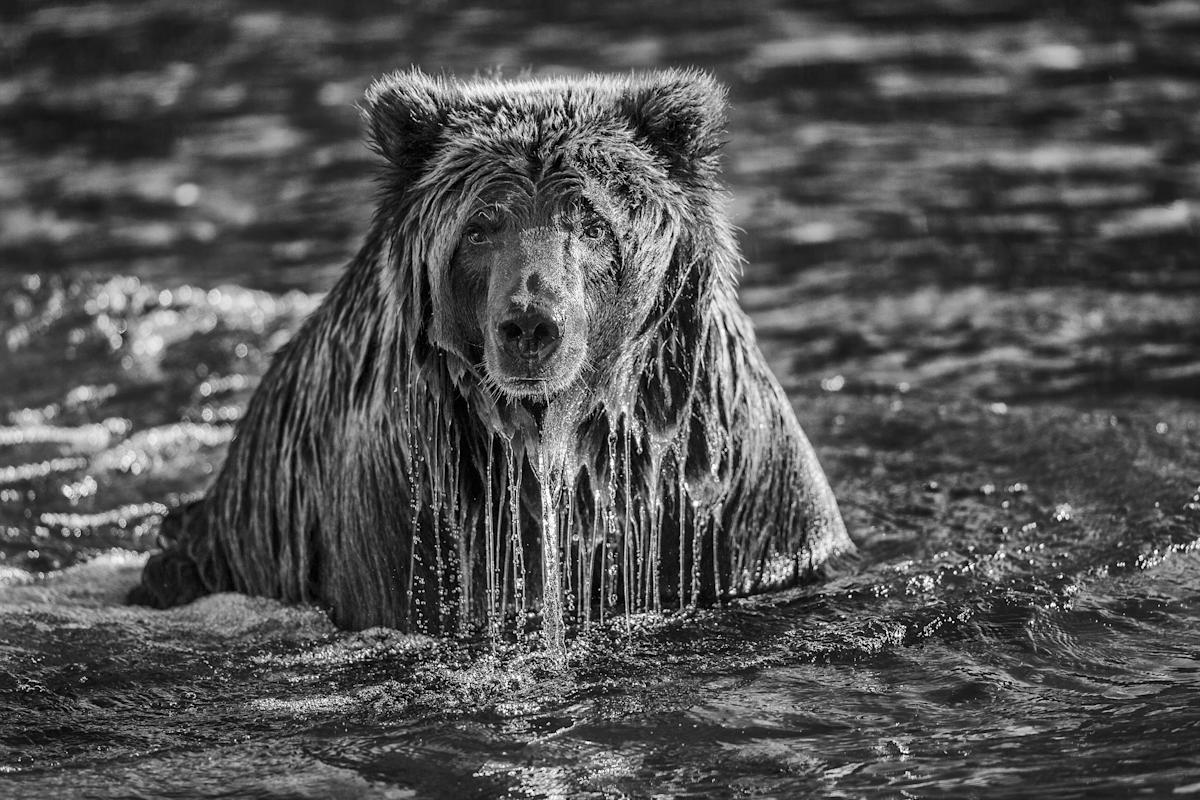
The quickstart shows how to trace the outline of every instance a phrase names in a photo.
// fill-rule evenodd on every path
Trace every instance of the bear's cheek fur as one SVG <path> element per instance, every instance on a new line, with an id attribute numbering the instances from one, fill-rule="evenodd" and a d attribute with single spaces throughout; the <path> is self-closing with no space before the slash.
<path id="1" fill-rule="evenodd" d="M 486 267 L 456 253 L 449 266 L 449 302 L 438 303 L 434 313 L 442 314 L 446 322 L 438 327 L 452 340 L 444 343 L 475 363 L 480 360 L 485 338 L 485 328 L 487 311 L 488 284 Z"/>

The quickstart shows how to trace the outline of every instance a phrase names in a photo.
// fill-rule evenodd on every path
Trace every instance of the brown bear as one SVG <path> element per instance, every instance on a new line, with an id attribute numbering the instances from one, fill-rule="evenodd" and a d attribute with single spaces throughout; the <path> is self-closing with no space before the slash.
<path id="1" fill-rule="evenodd" d="M 852 552 L 833 494 L 784 393 L 765 364 L 735 293 L 740 261 L 718 176 L 725 90 L 698 71 L 516 80 L 438 78 L 414 70 L 381 78 L 367 92 L 364 114 L 371 146 L 384 159 L 378 205 L 365 244 L 319 308 L 275 358 L 250 403 L 219 477 L 203 499 L 170 513 L 162 527 L 166 551 L 151 558 L 131 599 L 162 608 L 225 589 L 326 606 L 342 627 L 389 626 L 413 630 L 499 630 L 507 618 L 522 620 L 539 610 L 546 640 L 561 640 L 564 621 L 585 623 L 618 613 L 707 604 L 812 578 L 830 558 Z"/>

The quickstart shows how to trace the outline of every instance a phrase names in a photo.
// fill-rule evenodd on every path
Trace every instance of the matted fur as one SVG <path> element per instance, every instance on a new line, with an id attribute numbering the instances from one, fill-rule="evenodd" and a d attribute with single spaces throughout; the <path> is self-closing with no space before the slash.
<path id="1" fill-rule="evenodd" d="M 547 614 L 590 620 L 617 611 L 682 606 L 788 585 L 812 576 L 830 557 L 852 551 L 832 493 L 784 393 L 767 368 L 736 300 L 737 248 L 725 213 L 717 153 L 724 125 L 724 92 L 709 76 L 692 71 L 538 80 L 455 80 L 409 71 L 382 78 L 368 90 L 364 112 L 372 147 L 385 158 L 379 201 L 366 243 L 319 308 L 277 356 L 250 403 L 221 473 L 205 498 L 171 514 L 162 527 L 170 548 L 149 562 L 137 598 L 159 606 L 185 601 L 204 591 L 230 590 L 328 606 L 337 624 L 351 629 L 380 625 L 427 630 L 499 625 L 506 613 L 542 606 Z M 496 394 L 451 325 L 456 306 L 444 276 L 464 226 L 490 185 L 534 180 L 523 169 L 558 191 L 579 193 L 601 209 L 614 229 L 620 267 L 615 296 L 594 299 L 610 310 L 582 376 L 543 405 Z"/>

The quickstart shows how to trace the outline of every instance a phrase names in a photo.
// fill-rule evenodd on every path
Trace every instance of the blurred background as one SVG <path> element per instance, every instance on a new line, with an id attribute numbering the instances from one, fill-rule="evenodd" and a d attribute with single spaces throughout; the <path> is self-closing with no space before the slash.
<path id="1" fill-rule="evenodd" d="M 69 3 L 4 0 L 0 7 L 0 764 L 24 796 L 87 779 L 100 796 L 132 780 L 151 794 L 174 776 L 204 774 L 209 795 L 298 796 L 361 796 L 365 787 L 459 786 L 469 796 L 589 796 L 772 788 L 779 796 L 891 790 L 977 796 L 989 786 L 1014 796 L 1083 797 L 1097 778 L 1130 791 L 1200 793 L 1194 748 L 1200 729 L 1200 10 L 1200 0 L 718 0 L 467 3 L 448 0 L 111 0 Z M 458 650 L 416 656 L 382 633 L 363 640 L 248 599 L 161 615 L 120 607 L 165 509 L 205 489 L 264 366 L 354 256 L 372 211 L 374 159 L 363 146 L 356 104 L 374 76 L 411 65 L 463 75 L 496 67 L 539 74 L 698 65 L 731 87 L 726 172 L 746 263 L 741 293 L 762 345 L 817 447 L 863 557 L 854 576 L 760 612 L 730 612 L 642 644 L 581 644 L 570 677 L 468 672 Z M 318 660 L 302 651 L 317 639 L 330 647 Z"/>
<path id="2" fill-rule="evenodd" d="M 1195 218 L 1200 7 L 1190 2 L 919 1 L 622 3 L 507 3 L 495 8 L 452 2 L 349 2 L 341 4 L 204 0 L 57 4 L 12 0 L 1 10 L 4 73 L 0 88 L 0 253 L 6 270 L 112 273 L 277 288 L 322 286 L 355 248 L 371 207 L 371 160 L 362 145 L 355 105 L 372 77 L 409 65 L 467 75 L 493 66 L 544 73 L 699 65 L 730 85 L 732 102 L 728 171 L 751 263 L 750 282 L 806 272 L 823 276 L 821 289 L 879 290 L 899 284 L 981 282 L 1010 287 L 1070 283 L 1128 288 L 1196 287 Z"/>

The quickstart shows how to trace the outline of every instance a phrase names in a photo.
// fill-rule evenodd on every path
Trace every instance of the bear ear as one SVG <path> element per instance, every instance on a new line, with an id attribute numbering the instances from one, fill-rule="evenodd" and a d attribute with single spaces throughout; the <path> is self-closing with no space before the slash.
<path id="1" fill-rule="evenodd" d="M 458 93 L 456 88 L 446 81 L 414 69 L 381 77 L 368 88 L 361 111 L 365 122 L 368 145 L 394 165 L 406 168 L 417 168 L 432 156 L 444 128 L 449 111 Z"/>
<path id="2" fill-rule="evenodd" d="M 629 121 L 634 131 L 658 155 L 664 158 L 673 171 L 689 174 L 716 167 L 710 158 L 724 143 L 723 135 L 726 121 L 726 89 L 708 74 L 693 70 L 669 70 L 635 78 L 620 99 L 621 112 Z"/>

